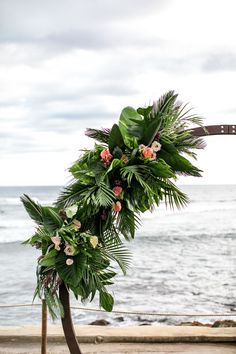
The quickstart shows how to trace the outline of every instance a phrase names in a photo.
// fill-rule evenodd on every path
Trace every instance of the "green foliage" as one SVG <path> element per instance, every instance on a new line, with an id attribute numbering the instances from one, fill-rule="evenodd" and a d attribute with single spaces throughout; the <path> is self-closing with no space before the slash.
<path id="1" fill-rule="evenodd" d="M 73 177 L 71 183 L 62 190 L 54 206 L 43 206 L 35 202 L 28 195 L 23 195 L 21 200 L 30 217 L 37 223 L 37 230 L 25 243 L 39 248 L 43 254 L 37 265 L 37 286 L 34 295 L 46 299 L 52 319 L 58 315 L 63 316 L 63 311 L 58 295 L 58 286 L 62 281 L 74 294 L 76 298 L 80 297 L 82 301 L 88 300 L 92 301 L 95 295 L 99 293 L 100 306 L 107 311 L 112 311 L 114 300 L 106 287 L 112 284 L 116 273 L 114 265 L 118 265 L 125 275 L 132 259 L 130 252 L 125 246 L 123 240 L 131 241 L 134 237 L 136 229 L 140 226 L 140 214 L 157 206 L 162 202 L 171 208 L 182 208 L 188 203 L 188 197 L 173 183 L 179 174 L 199 176 L 201 171 L 190 162 L 186 156 L 196 157 L 195 150 L 204 147 L 203 141 L 191 134 L 192 124 L 202 125 L 202 119 L 192 114 L 177 100 L 178 96 L 171 90 L 150 106 L 136 109 L 128 106 L 122 110 L 118 124 L 114 124 L 112 129 L 87 129 L 87 135 L 102 143 L 95 145 L 94 150 L 84 150 L 81 156 L 69 169 Z"/>
<path id="2" fill-rule="evenodd" d="M 114 299 L 113 299 L 112 295 L 104 291 L 100 291 L 100 296 L 99 298 L 100 304 L 106 311 L 111 312 L 113 308 L 114 303 Z"/>
<path id="3" fill-rule="evenodd" d="M 25 194 L 20 198 L 20 199 L 29 215 L 33 221 L 34 221 L 39 225 L 43 225 L 42 207 L 38 204 L 33 201 L 30 197 Z"/>
<path id="4" fill-rule="evenodd" d="M 100 183 L 100 184 L 96 192 L 95 197 L 96 198 L 95 201 L 99 206 L 107 207 L 111 206 L 114 199 L 114 194 L 109 187 L 104 183 Z"/>
<path id="5" fill-rule="evenodd" d="M 116 124 L 114 124 L 111 130 L 108 142 L 108 145 L 109 149 L 112 153 L 113 154 L 114 149 L 117 147 L 123 148 L 124 146 L 124 140 L 120 131 L 120 129 L 118 125 Z"/>
<path id="6" fill-rule="evenodd" d="M 73 264 L 68 266 L 65 261 L 69 258 L 62 252 L 60 252 L 57 257 L 56 259 L 55 268 L 59 275 L 62 280 L 69 286 L 77 287 L 82 277 L 82 273 L 83 265 L 85 261 L 85 257 L 83 256 L 79 257 L 79 255 L 73 257 Z"/>
<path id="7" fill-rule="evenodd" d="M 126 146 L 132 149 L 138 146 L 137 139 L 135 138 L 139 132 L 135 132 L 134 123 L 134 122 L 138 121 L 142 122 L 142 117 L 138 114 L 136 110 L 131 107 L 127 107 L 122 110 L 119 121 L 119 125 L 120 131 L 122 135 Z"/>

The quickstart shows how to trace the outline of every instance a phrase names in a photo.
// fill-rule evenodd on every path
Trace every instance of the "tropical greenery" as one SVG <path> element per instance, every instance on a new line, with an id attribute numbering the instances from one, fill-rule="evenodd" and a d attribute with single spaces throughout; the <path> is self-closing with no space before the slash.
<path id="1" fill-rule="evenodd" d="M 170 90 L 151 106 L 136 109 L 128 106 L 122 110 L 118 124 L 114 124 L 111 129 L 87 129 L 87 135 L 97 141 L 93 150 L 85 150 L 77 161 L 71 166 L 70 171 L 73 177 L 72 182 L 64 188 L 53 206 L 43 206 L 35 202 L 27 195 L 22 196 L 22 201 L 29 215 L 37 224 L 36 233 L 25 242 L 39 248 L 42 252 L 37 264 L 37 284 L 35 295 L 46 299 L 52 317 L 56 317 L 59 311 L 63 317 L 63 309 L 58 298 L 58 287 L 63 281 L 77 298 L 92 300 L 98 291 L 101 307 L 108 311 L 113 310 L 113 297 L 107 290 L 107 286 L 111 284 L 116 273 L 115 263 L 117 262 L 125 275 L 130 261 L 130 254 L 123 243 L 123 238 L 128 241 L 134 238 L 135 232 L 140 223 L 140 214 L 164 202 L 172 208 L 185 206 L 189 199 L 174 183 L 179 175 L 200 176 L 201 171 L 189 161 L 188 156 L 196 158 L 195 150 L 203 147 L 203 141 L 193 136 L 191 129 L 195 125 L 202 125 L 202 119 L 192 114 L 177 99 L 177 94 Z"/>

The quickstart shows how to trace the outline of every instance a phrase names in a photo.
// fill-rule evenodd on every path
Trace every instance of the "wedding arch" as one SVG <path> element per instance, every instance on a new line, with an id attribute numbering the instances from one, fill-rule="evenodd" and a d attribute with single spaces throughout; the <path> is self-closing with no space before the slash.
<path id="1" fill-rule="evenodd" d="M 188 202 L 188 197 L 173 183 L 179 174 L 201 177 L 201 170 L 194 166 L 186 156 L 197 159 L 195 149 L 202 149 L 206 143 L 201 137 L 209 135 L 236 134 L 236 125 L 222 125 L 204 126 L 202 119 L 195 115 L 177 100 L 178 95 L 170 90 L 151 106 L 135 109 L 127 107 L 122 110 L 118 124 L 114 124 L 111 129 L 87 129 L 87 136 L 98 140 L 93 150 L 84 150 L 82 156 L 69 168 L 74 180 L 60 194 L 53 206 L 43 206 L 35 202 L 28 195 L 23 195 L 21 199 L 29 215 L 37 223 L 37 228 L 33 236 L 25 242 L 40 249 L 42 253 L 37 266 L 37 284 L 35 295 L 42 299 L 42 354 L 46 354 L 47 307 L 53 319 L 60 315 L 65 336 L 70 353 L 81 354 L 74 330 L 70 309 L 69 291 L 73 292 L 76 298 L 92 300 L 98 292 L 100 306 L 107 311 L 112 311 L 114 301 L 112 296 L 107 290 L 116 274 L 111 265 L 115 261 L 125 273 L 129 264 L 130 254 L 122 242 L 122 237 L 131 241 L 140 222 L 139 215 L 146 210 L 151 210 L 162 201 L 171 207 L 183 208 Z"/>

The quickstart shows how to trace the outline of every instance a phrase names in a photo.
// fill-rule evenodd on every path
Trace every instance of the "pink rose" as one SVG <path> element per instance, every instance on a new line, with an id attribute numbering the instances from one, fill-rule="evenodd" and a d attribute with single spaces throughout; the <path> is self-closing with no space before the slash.
<path id="1" fill-rule="evenodd" d="M 149 147 L 145 146 L 147 147 L 145 147 L 142 149 L 142 153 L 145 159 L 146 158 L 153 158 L 153 149 Z"/>
<path id="2" fill-rule="evenodd" d="M 106 162 L 109 162 L 113 157 L 109 150 L 108 149 L 104 149 L 100 154 L 101 159 Z"/>
<path id="3" fill-rule="evenodd" d="M 117 202 L 112 204 L 112 209 L 116 212 L 120 212 L 122 208 L 122 206 L 120 202 L 118 200 Z"/>
<path id="4" fill-rule="evenodd" d="M 116 197 L 119 198 L 121 193 L 122 193 L 123 190 L 122 187 L 118 186 L 116 186 L 112 189 Z"/>

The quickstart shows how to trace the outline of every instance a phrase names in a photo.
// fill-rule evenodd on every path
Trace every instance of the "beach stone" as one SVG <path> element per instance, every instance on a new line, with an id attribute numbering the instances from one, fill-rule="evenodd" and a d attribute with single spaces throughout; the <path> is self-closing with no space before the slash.
<path id="1" fill-rule="evenodd" d="M 124 322 L 124 317 L 122 316 L 118 316 L 120 317 L 115 317 L 115 320 L 118 322 Z"/>
<path id="2" fill-rule="evenodd" d="M 183 326 L 199 326 L 208 327 L 212 327 L 212 325 L 207 323 L 208 324 L 204 324 L 198 321 L 194 321 L 190 322 L 182 322 L 178 325 Z"/>
<path id="3" fill-rule="evenodd" d="M 90 325 L 105 326 L 106 326 L 110 324 L 110 322 L 104 319 L 99 319 L 94 321 L 90 323 L 88 324 Z"/>
<path id="4" fill-rule="evenodd" d="M 215 321 L 212 326 L 213 327 L 236 327 L 236 321 L 232 320 L 217 320 L 219 321 Z"/>

